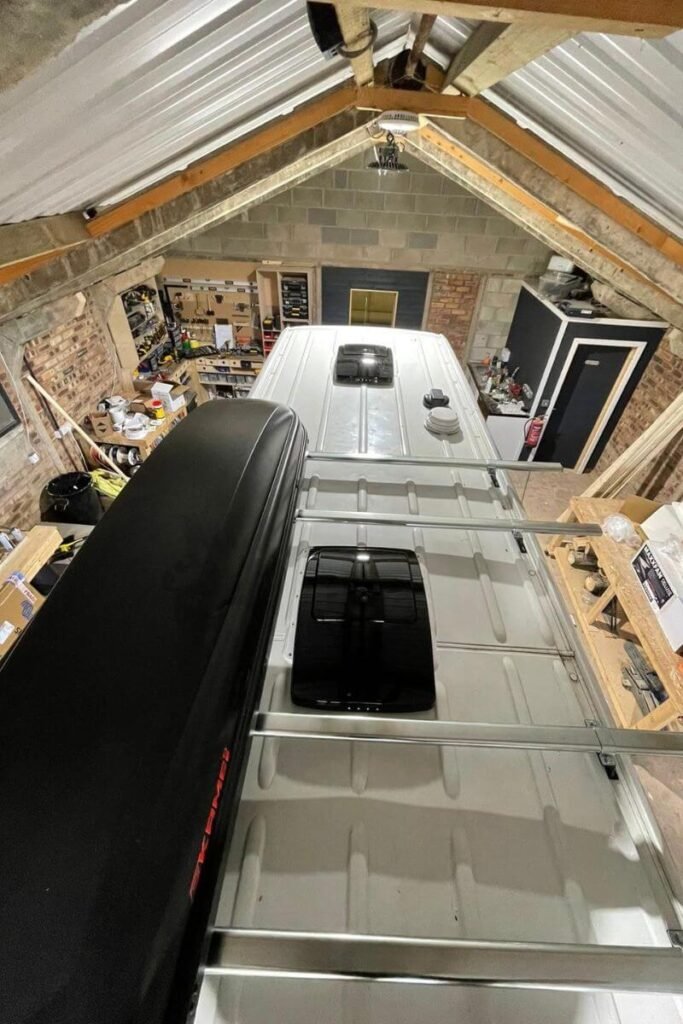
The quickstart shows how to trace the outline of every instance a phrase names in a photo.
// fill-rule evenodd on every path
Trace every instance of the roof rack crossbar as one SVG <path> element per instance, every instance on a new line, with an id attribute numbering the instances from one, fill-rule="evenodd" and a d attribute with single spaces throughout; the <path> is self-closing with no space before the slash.
<path id="1" fill-rule="evenodd" d="M 683 756 L 683 734 L 616 728 L 598 725 L 575 726 L 555 725 L 530 725 L 453 721 L 340 714 L 269 712 L 258 712 L 255 717 L 251 736 L 389 743 L 432 744 L 430 745 L 582 752 L 614 755 L 623 754 L 647 754 Z"/>
<path id="2" fill-rule="evenodd" d="M 295 977 L 305 980 L 359 980 L 367 982 L 397 982 L 457 984 L 507 988 L 570 991 L 612 991 L 683 995 L 683 950 L 662 946 L 640 947 L 518 942 L 451 940 L 390 936 L 226 928 L 213 930 L 205 972 L 210 975 L 273 977 Z"/>
<path id="3" fill-rule="evenodd" d="M 484 459 L 438 456 L 403 456 L 368 453 L 330 453 L 313 451 L 307 453 L 307 459 L 325 462 L 356 462 L 366 464 L 389 464 L 411 466 L 442 466 L 454 468 L 509 470 L 518 470 L 524 472 L 533 472 L 544 471 L 563 472 L 564 468 L 560 463 L 548 462 L 530 462 L 514 460 Z"/>
<path id="4" fill-rule="evenodd" d="M 442 517 L 393 513 L 381 513 L 306 509 L 298 508 L 296 514 L 298 519 L 309 522 L 329 522 L 376 525 L 390 525 L 421 528 L 452 529 L 475 531 L 512 532 L 572 536 L 596 536 L 603 535 L 601 525 L 594 523 L 569 523 L 554 521 L 536 521 L 521 519 L 449 517 Z"/>

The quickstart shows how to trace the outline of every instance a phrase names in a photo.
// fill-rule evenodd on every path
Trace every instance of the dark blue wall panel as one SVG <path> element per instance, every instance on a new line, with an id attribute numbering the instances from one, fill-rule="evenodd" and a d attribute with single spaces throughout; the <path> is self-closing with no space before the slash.
<path id="1" fill-rule="evenodd" d="M 425 272 L 400 271 L 377 269 L 357 268 L 322 267 L 322 323 L 327 324 L 349 324 L 349 298 L 351 288 L 398 291 L 398 303 L 395 327 L 400 328 L 421 329 L 426 299 L 429 275 Z"/>

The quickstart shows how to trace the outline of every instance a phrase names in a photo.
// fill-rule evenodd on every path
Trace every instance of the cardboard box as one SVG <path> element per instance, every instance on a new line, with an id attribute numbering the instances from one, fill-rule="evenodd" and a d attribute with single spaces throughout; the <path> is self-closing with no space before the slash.
<path id="1" fill-rule="evenodd" d="M 189 388 L 169 382 L 157 382 L 152 385 L 151 392 L 152 397 L 160 400 L 166 412 L 174 412 L 182 408 L 185 404 L 185 395 Z"/>
<path id="2" fill-rule="evenodd" d="M 676 537 L 683 541 L 683 505 L 677 501 L 660 507 L 643 522 L 642 527 L 647 539 L 653 541 L 666 542 L 671 536 Z"/>
<path id="3" fill-rule="evenodd" d="M 641 524 L 650 516 L 661 507 L 661 503 L 656 501 L 637 496 L 630 496 L 625 499 L 620 508 L 620 513 L 626 516 L 635 524 Z"/>
<path id="4" fill-rule="evenodd" d="M 108 412 L 102 413 L 98 412 L 94 412 L 87 415 L 93 432 L 96 437 L 100 438 L 104 437 L 113 430 L 113 423 Z"/>
<path id="5" fill-rule="evenodd" d="M 679 566 L 663 549 L 664 545 L 654 541 L 649 541 L 642 546 L 632 560 L 632 566 L 661 628 L 673 650 L 679 653 L 683 650 L 683 572 Z"/>
<path id="6" fill-rule="evenodd" d="M 39 593 L 26 582 L 22 573 L 14 571 L 0 586 L 0 657 L 6 654 L 13 645 L 24 628 L 45 601 Z"/>

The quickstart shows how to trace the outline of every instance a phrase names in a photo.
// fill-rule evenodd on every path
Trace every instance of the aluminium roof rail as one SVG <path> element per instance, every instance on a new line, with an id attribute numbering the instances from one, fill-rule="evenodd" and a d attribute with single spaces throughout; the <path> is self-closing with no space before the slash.
<path id="1" fill-rule="evenodd" d="M 450 517 L 427 516 L 418 514 L 361 512 L 352 511 L 316 510 L 300 508 L 296 510 L 296 518 L 308 522 L 329 522 L 376 525 L 391 525 L 423 528 L 468 530 L 473 532 L 486 531 L 529 533 L 574 536 L 598 536 L 603 534 L 601 526 L 595 523 L 568 523 L 553 521 L 536 521 L 521 519 Z"/>
<path id="2" fill-rule="evenodd" d="M 591 723 L 584 726 L 490 723 L 336 714 L 269 712 L 256 713 L 251 736 L 389 743 L 402 743 L 473 747 L 588 752 L 608 755 L 627 754 L 649 754 L 683 756 L 683 733 L 613 728 Z"/>
<path id="3" fill-rule="evenodd" d="M 356 462 L 366 464 L 390 464 L 410 466 L 441 466 L 458 468 L 531 471 L 531 472 L 544 471 L 563 472 L 564 468 L 560 463 L 548 462 L 531 462 L 512 460 L 466 458 L 447 456 L 401 456 L 370 453 L 329 453 L 318 451 L 309 451 L 306 455 L 307 459 L 325 462 Z"/>
<path id="4" fill-rule="evenodd" d="M 205 972 L 210 975 L 248 976 L 384 982 L 462 984 L 483 987 L 572 991 L 613 991 L 683 995 L 683 949 L 658 946 L 646 947 L 498 941 L 453 940 L 376 935 L 281 931 L 231 928 L 214 928 Z"/>

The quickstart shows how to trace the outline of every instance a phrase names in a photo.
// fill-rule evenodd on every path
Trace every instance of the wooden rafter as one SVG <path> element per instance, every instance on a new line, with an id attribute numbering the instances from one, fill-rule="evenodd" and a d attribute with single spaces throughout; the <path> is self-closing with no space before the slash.
<path id="1" fill-rule="evenodd" d="M 643 38 L 661 38 L 683 26 L 683 0 L 584 0 L 505 0 L 501 3 L 472 0 L 373 0 L 372 8 L 408 11 L 414 13 L 504 23 L 517 21 L 561 27 L 570 34 L 586 31 L 639 36 Z M 338 10 L 354 8 L 356 0 L 333 0 Z"/>
<path id="2" fill-rule="evenodd" d="M 356 52 L 361 51 L 358 55 L 349 58 L 355 81 L 358 86 L 372 85 L 374 80 L 374 74 L 372 26 L 367 8 L 358 6 L 350 6 L 334 3 L 340 28 L 344 41 L 344 47 L 346 51 Z"/>
<path id="3" fill-rule="evenodd" d="M 291 139 L 308 129 L 324 122 L 354 105 L 356 94 L 353 89 L 344 87 L 336 90 L 267 125 L 230 146 L 204 159 L 115 207 L 100 214 L 87 224 L 90 237 L 99 237 L 172 200 L 179 197 Z"/>
<path id="4" fill-rule="evenodd" d="M 351 108 L 376 111 L 399 109 L 431 117 L 468 118 L 555 178 L 559 182 L 674 263 L 683 265 L 683 243 L 668 233 L 535 136 L 482 100 L 448 94 L 365 87 L 361 89 L 341 88 L 268 125 L 114 208 L 104 212 L 86 225 L 90 238 L 98 238 L 258 157 L 262 156 L 305 131 Z M 51 254 L 40 254 L 0 269 L 0 285 L 28 274 L 65 251 L 57 250 Z M 479 160 L 476 165 L 479 174 L 494 174 L 500 182 L 505 178 Z M 577 230 L 585 240 L 586 234 L 570 224 L 568 230 Z M 590 240 L 596 252 L 598 244 Z M 555 224 L 560 222 L 555 211 Z"/>
<path id="5" fill-rule="evenodd" d="M 467 117 L 506 143 L 513 149 L 535 163 L 576 193 L 676 263 L 683 265 L 683 244 L 589 175 L 571 163 L 532 133 L 521 128 L 512 120 L 481 99 L 470 99 L 467 109 Z"/>
<path id="6" fill-rule="evenodd" d="M 361 88 L 356 92 L 355 104 L 358 109 L 382 111 L 394 109 L 437 117 L 462 119 L 466 117 L 470 100 L 466 97 L 451 95 L 441 95 L 436 93 L 394 89 L 386 87 Z"/>
<path id="7" fill-rule="evenodd" d="M 0 267 L 0 285 L 7 284 L 18 279 L 23 276 L 31 274 L 35 270 L 70 250 L 68 246 L 60 249 L 56 249 L 48 253 L 44 253 L 28 258 L 7 264 Z"/>
<path id="8" fill-rule="evenodd" d="M 87 241 L 88 237 L 83 216 L 77 212 L 36 218 L 22 222 L 0 225 L 0 268 L 44 255 L 48 256 Z"/>
<path id="9" fill-rule="evenodd" d="M 506 24 L 481 22 L 454 57 L 444 76 L 443 89 L 451 86 L 460 92 L 473 96 L 492 86 L 554 47 L 571 38 L 572 33 L 560 26 L 542 23 L 530 25 L 522 20 Z"/>
<path id="10" fill-rule="evenodd" d="M 423 53 L 426 44 L 433 26 L 436 19 L 436 15 L 423 14 L 420 19 L 407 62 L 406 67 L 406 77 L 413 77 Z"/>
<path id="11" fill-rule="evenodd" d="M 431 125 L 426 125 L 420 130 L 420 135 L 447 157 L 454 160 L 513 199 L 532 213 L 581 242 L 591 252 L 609 261 L 625 274 L 658 293 L 664 299 L 671 302 L 670 296 L 654 284 L 643 274 L 611 250 L 597 242 L 582 229 L 570 223 L 549 206 L 537 199 L 520 186 L 512 182 L 499 172 L 491 168 L 480 158 L 465 149 L 454 140 L 446 137 Z"/>

